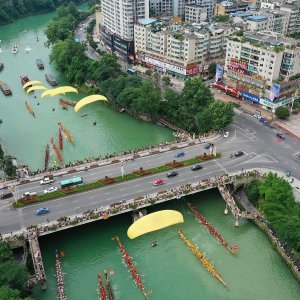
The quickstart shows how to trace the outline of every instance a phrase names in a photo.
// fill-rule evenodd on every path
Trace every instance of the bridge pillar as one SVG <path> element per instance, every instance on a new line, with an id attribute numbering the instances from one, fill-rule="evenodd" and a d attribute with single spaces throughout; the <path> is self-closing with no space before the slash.
<path id="1" fill-rule="evenodd" d="M 228 215 L 228 208 L 227 203 L 224 211 L 225 216 L 226 215 Z"/>
<path id="2" fill-rule="evenodd" d="M 235 227 L 239 227 L 239 217 L 236 218 Z"/>

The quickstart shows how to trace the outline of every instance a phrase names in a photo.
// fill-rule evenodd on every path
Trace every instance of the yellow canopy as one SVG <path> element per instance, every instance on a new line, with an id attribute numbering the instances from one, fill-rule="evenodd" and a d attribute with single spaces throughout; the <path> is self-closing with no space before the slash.
<path id="1" fill-rule="evenodd" d="M 41 82 L 36 80 L 33 80 L 28 82 L 23 85 L 23 89 L 24 89 L 29 86 L 32 85 L 37 84 L 41 84 Z"/>
<path id="2" fill-rule="evenodd" d="M 69 92 L 78 93 L 77 89 L 73 88 L 75 87 L 67 86 L 63 86 L 52 90 L 51 95 L 52 96 L 54 96 L 58 94 L 64 94 Z"/>
<path id="3" fill-rule="evenodd" d="M 83 107 L 88 104 L 92 103 L 96 101 L 107 101 L 107 98 L 105 96 L 99 95 L 91 95 L 84 98 L 77 102 L 77 103 L 74 108 L 74 111 L 77 112 Z"/>
<path id="4" fill-rule="evenodd" d="M 47 96 L 51 95 L 51 91 L 53 91 L 53 89 L 49 89 L 45 91 L 41 94 L 41 98 L 45 98 L 43 97 Z"/>
<path id="5" fill-rule="evenodd" d="M 162 210 L 145 216 L 139 219 L 128 228 L 127 234 L 130 239 L 133 239 L 137 237 L 153 231 L 159 230 L 172 225 L 184 222 L 183 216 L 180 212 L 172 210 Z"/>
<path id="6" fill-rule="evenodd" d="M 38 90 L 48 90 L 46 87 L 42 86 L 34 86 L 32 87 L 27 90 L 27 94 L 31 92 L 31 91 Z"/>

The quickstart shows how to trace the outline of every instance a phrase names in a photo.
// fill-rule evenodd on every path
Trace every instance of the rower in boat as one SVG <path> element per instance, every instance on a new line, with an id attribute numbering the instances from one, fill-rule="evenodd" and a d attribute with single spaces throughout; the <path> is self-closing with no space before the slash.
<path id="1" fill-rule="evenodd" d="M 86 112 L 82 114 L 81 117 L 83 117 L 87 116 L 87 113 Z"/>
<path id="2" fill-rule="evenodd" d="M 94 127 L 97 123 L 95 120 L 93 123 Z"/>
<path id="3" fill-rule="evenodd" d="M 151 245 L 151 247 L 156 247 L 158 245 L 157 242 L 158 241 L 153 241 Z"/>

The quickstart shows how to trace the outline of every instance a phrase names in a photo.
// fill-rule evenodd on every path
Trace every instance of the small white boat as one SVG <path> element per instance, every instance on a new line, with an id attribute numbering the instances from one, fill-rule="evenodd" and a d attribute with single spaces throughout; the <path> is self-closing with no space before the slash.
<path id="1" fill-rule="evenodd" d="M 83 117 L 84 117 L 88 115 L 87 113 L 84 113 L 80 116 Z"/>
<path id="2" fill-rule="evenodd" d="M 15 44 L 12 49 L 12 53 L 15 54 L 18 52 L 18 48 L 17 44 Z"/>
<path id="3" fill-rule="evenodd" d="M 27 43 L 26 49 L 25 47 L 25 51 L 28 51 L 26 52 L 31 51 L 31 49 Z"/>

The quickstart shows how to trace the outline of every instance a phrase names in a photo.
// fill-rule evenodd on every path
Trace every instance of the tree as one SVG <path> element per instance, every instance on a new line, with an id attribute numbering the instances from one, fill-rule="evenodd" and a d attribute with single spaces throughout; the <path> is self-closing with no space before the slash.
<path id="1" fill-rule="evenodd" d="M 0 160 L 2 160 L 4 156 L 4 152 L 1 145 L 0 146 Z"/>
<path id="2" fill-rule="evenodd" d="M 213 121 L 212 128 L 214 130 L 219 130 L 223 129 L 227 126 L 233 122 L 234 114 L 233 106 L 232 103 L 226 103 L 218 100 L 213 102 L 213 103 L 209 105 L 210 115 L 211 116 Z"/>
<path id="3" fill-rule="evenodd" d="M 149 69 L 148 68 L 145 72 L 146 77 L 147 76 L 151 76 L 153 73 L 153 71 Z"/>
<path id="4" fill-rule="evenodd" d="M 7 286 L 0 286 L 0 300 L 21 300 L 20 293 L 20 291 L 16 289 L 13 289 Z"/>
<path id="5" fill-rule="evenodd" d="M 2 241 L 0 241 L 0 264 L 11 259 L 13 254 L 8 244 Z"/>
<path id="6" fill-rule="evenodd" d="M 7 176 L 11 177 L 15 177 L 16 175 L 16 171 L 17 167 L 13 165 L 13 160 L 14 158 L 6 154 L 0 162 L 0 166 L 3 170 Z"/>
<path id="7" fill-rule="evenodd" d="M 212 111 L 208 108 L 204 108 L 202 111 L 197 114 L 197 122 L 198 132 L 202 134 L 205 133 L 207 133 L 213 130 L 213 120 Z"/>
<path id="8" fill-rule="evenodd" d="M 22 266 L 16 262 L 14 261 L 7 261 L 1 264 L 0 273 L 0 286 L 7 286 L 13 289 L 17 289 L 22 293 L 20 294 L 25 294 L 27 291 L 27 287 L 28 275 L 27 271 L 24 266 Z"/>
<path id="9" fill-rule="evenodd" d="M 247 185 L 245 191 L 248 198 L 251 203 L 256 207 L 258 207 L 259 193 L 259 186 L 260 184 L 258 180 L 254 180 L 248 184 Z"/>
<path id="10" fill-rule="evenodd" d="M 162 78 L 163 83 L 168 86 L 171 82 L 171 79 L 169 77 L 165 76 Z"/>
<path id="11" fill-rule="evenodd" d="M 210 63 L 208 69 L 210 75 L 212 75 L 216 74 L 216 63 Z"/>
<path id="12" fill-rule="evenodd" d="M 278 118 L 283 119 L 285 119 L 289 117 L 290 115 L 290 111 L 287 107 L 281 106 L 282 107 L 278 107 L 275 111 L 275 114 Z"/>

